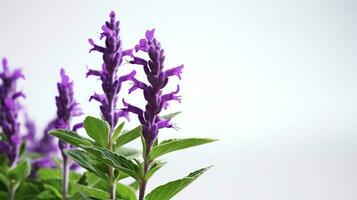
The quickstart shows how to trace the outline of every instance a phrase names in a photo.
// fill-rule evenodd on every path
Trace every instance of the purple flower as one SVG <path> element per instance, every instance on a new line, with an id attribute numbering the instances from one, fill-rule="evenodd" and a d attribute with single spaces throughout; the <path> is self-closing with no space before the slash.
<path id="1" fill-rule="evenodd" d="M 121 41 L 119 35 L 120 28 L 119 27 L 119 21 L 116 21 L 115 14 L 112 10 L 109 16 L 110 16 L 110 20 L 105 23 L 102 27 L 103 32 L 101 34 L 100 39 L 105 38 L 105 47 L 100 46 L 95 44 L 92 39 L 89 39 L 89 43 L 94 47 L 90 51 L 95 51 L 99 52 L 103 54 L 103 62 L 101 70 L 95 70 L 91 69 L 87 72 L 87 76 L 96 76 L 100 78 L 102 82 L 102 86 L 103 94 L 99 94 L 95 93 L 94 95 L 90 97 L 90 101 L 93 99 L 101 103 L 100 109 L 102 116 L 109 124 L 112 130 L 117 123 L 119 118 L 122 117 L 128 118 L 128 113 L 123 111 L 116 108 L 116 103 L 118 99 L 118 94 L 121 88 L 122 82 L 129 80 L 135 75 L 135 71 L 123 76 L 118 77 L 117 74 L 120 65 L 122 64 L 124 56 L 132 56 L 132 49 L 126 50 L 122 50 Z"/>
<path id="2" fill-rule="evenodd" d="M 73 117 L 82 115 L 82 111 L 79 107 L 79 103 L 76 102 L 73 95 L 73 82 L 70 82 L 69 78 L 65 73 L 64 69 L 61 69 L 60 73 L 61 77 L 61 82 L 57 83 L 57 87 L 58 89 L 59 95 L 55 97 L 56 101 L 57 111 L 57 121 L 56 128 L 69 129 L 70 129 L 70 124 L 71 120 Z"/>
<path id="3" fill-rule="evenodd" d="M 27 129 L 27 133 L 24 138 L 27 142 L 27 148 L 29 151 L 41 154 L 43 157 L 36 159 L 32 161 L 32 178 L 36 175 L 37 170 L 40 168 L 52 168 L 56 166 L 51 156 L 55 156 L 60 149 L 63 156 L 67 161 L 67 157 L 63 154 L 63 150 L 69 147 L 69 145 L 61 141 L 58 143 L 56 138 L 47 133 L 53 129 L 70 129 L 70 122 L 73 117 L 83 114 L 79 108 L 79 104 L 74 100 L 73 91 L 73 82 L 70 81 L 68 76 L 65 73 L 64 69 L 61 69 L 60 73 L 61 77 L 61 81 L 57 85 L 59 95 L 55 97 L 57 109 L 57 114 L 56 118 L 49 123 L 44 131 L 43 137 L 39 140 L 35 140 L 35 127 L 32 121 L 27 117 L 25 125 Z M 73 126 L 73 131 L 81 127 L 82 127 L 82 123 Z"/>
<path id="4" fill-rule="evenodd" d="M 129 104 L 123 100 L 123 103 L 126 108 L 122 110 L 137 114 L 142 127 L 143 136 L 144 136 L 149 151 L 158 134 L 159 129 L 164 128 L 171 128 L 172 126 L 170 120 L 166 120 L 159 117 L 159 113 L 168 106 L 168 102 L 174 100 L 180 102 L 181 98 L 178 95 L 180 89 L 178 85 L 176 91 L 174 91 L 163 95 L 163 88 L 168 84 L 169 77 L 176 76 L 181 79 L 181 76 L 183 65 L 166 70 L 163 69 L 165 58 L 164 51 L 161 47 L 160 43 L 154 37 L 154 29 L 146 32 L 145 38 L 140 40 L 138 45 L 134 46 L 136 51 L 140 51 L 147 52 L 150 59 L 146 60 L 142 58 L 134 56 L 132 61 L 130 63 L 144 66 L 143 67 L 149 84 L 139 81 L 135 77 L 131 77 L 133 84 L 129 91 L 129 94 L 137 89 L 141 89 L 147 102 L 147 104 L 144 111 L 139 108 Z"/>
<path id="5" fill-rule="evenodd" d="M 82 115 L 82 111 L 79 107 L 79 103 L 76 102 L 74 98 L 73 89 L 73 82 L 71 82 L 69 78 L 65 73 L 64 69 L 61 69 L 60 73 L 61 79 L 61 81 L 57 83 L 57 87 L 59 94 L 59 95 L 55 97 L 57 110 L 57 117 L 54 122 L 53 127 L 51 126 L 48 128 L 51 129 L 53 128 L 71 130 L 70 126 L 72 118 L 78 116 Z M 59 144 L 61 151 L 69 146 L 65 143 L 61 141 L 60 140 Z M 82 126 L 82 123 L 81 123 L 74 126 L 75 129 L 80 126 Z"/>
<path id="6" fill-rule="evenodd" d="M 2 133 L 5 138 L 5 140 L 0 141 L 0 153 L 5 153 L 9 161 L 10 166 L 13 166 L 17 162 L 19 155 L 19 148 L 21 141 L 21 139 L 19 131 L 20 125 L 18 121 L 18 113 L 21 107 L 18 101 L 18 97 L 24 97 L 24 94 L 20 91 L 16 91 L 16 85 L 18 78 L 25 78 L 19 69 L 13 70 L 15 71 L 10 71 L 8 67 L 7 60 L 4 58 L 2 61 L 3 66 L 3 70 L 0 74 L 0 126 L 2 130 Z"/>
<path id="7" fill-rule="evenodd" d="M 56 101 L 57 111 L 57 116 L 55 124 L 55 128 L 60 129 L 64 129 L 69 130 L 71 125 L 71 121 L 73 117 L 80 116 L 82 113 L 79 107 L 79 103 L 75 101 L 73 93 L 73 82 L 71 82 L 69 78 L 65 73 L 64 69 L 61 69 L 60 73 L 61 77 L 61 81 L 56 84 L 58 89 L 59 95 L 55 97 Z M 70 161 L 64 152 L 64 150 L 71 147 L 70 145 L 60 140 L 59 143 L 60 151 L 61 149 L 62 159 L 63 180 L 62 195 L 63 199 L 65 199 L 67 195 L 68 189 L 68 177 L 69 173 Z M 81 123 L 74 126 L 73 125 L 73 130 L 83 126 L 83 124 Z"/>

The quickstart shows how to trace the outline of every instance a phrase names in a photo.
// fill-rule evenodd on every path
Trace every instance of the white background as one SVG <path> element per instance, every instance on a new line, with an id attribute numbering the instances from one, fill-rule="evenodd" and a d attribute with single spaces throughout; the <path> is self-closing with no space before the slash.
<path id="1" fill-rule="evenodd" d="M 93 37 L 97 43 L 101 27 L 111 10 L 116 11 L 121 23 L 121 35 L 125 48 L 133 47 L 149 28 L 156 28 L 156 34 L 165 49 L 167 58 L 166 67 L 186 64 L 181 83 L 183 101 L 181 105 L 173 103 L 169 111 L 185 111 L 175 120 L 181 131 L 164 130 L 161 135 L 166 138 L 177 137 L 206 137 L 219 138 L 219 142 L 192 150 L 173 154 L 164 158 L 170 163 L 152 179 L 150 188 L 187 174 L 194 169 L 214 164 L 213 168 L 177 196 L 177 200 L 219 199 L 226 200 L 341 200 L 357 199 L 357 154 L 356 121 L 357 105 L 356 60 L 357 48 L 356 44 L 357 4 L 352 0 L 249 1 L 227 0 L 216 1 L 202 0 L 160 1 L 156 0 L 96 1 L 74 0 L 58 1 L 20 0 L 10 1 L 0 0 L 0 56 L 6 56 L 11 66 L 23 68 L 26 78 L 22 86 L 27 95 L 25 103 L 28 111 L 41 130 L 55 113 L 56 82 L 59 78 L 59 68 L 64 67 L 75 83 L 75 95 L 87 115 L 99 116 L 98 104 L 87 102 L 94 90 L 100 91 L 99 82 L 92 78 L 85 79 L 86 66 L 99 69 L 102 59 L 98 53 L 87 54 L 90 47 L 86 39 Z M 141 94 L 137 91 L 129 99 L 133 104 L 144 105 L 139 99 Z M 129 65 L 123 65 L 122 74 L 134 68 Z M 170 87 L 175 88 L 178 79 L 171 79 Z M 123 88 L 121 95 L 126 96 L 128 85 Z M 133 115 L 133 123 L 138 123 Z"/>

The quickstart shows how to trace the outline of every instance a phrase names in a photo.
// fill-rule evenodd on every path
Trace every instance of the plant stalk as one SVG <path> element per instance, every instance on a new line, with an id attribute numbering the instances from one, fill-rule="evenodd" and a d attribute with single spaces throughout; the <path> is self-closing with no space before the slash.
<path id="1" fill-rule="evenodd" d="M 109 187 L 110 198 L 111 200 L 115 200 L 116 198 L 116 181 L 114 176 L 115 176 L 114 172 L 114 168 L 113 167 L 109 167 L 108 170 L 108 175 L 110 180 L 109 181 L 110 189 Z M 110 151 L 113 151 L 113 146 L 111 134 L 110 135 L 108 147 Z"/>
<path id="2" fill-rule="evenodd" d="M 9 184 L 8 193 L 8 200 L 14 200 L 15 196 L 16 188 L 12 182 Z"/>
<path id="3" fill-rule="evenodd" d="M 143 178 L 140 183 L 139 196 L 139 200 L 144 200 L 146 187 L 147 183 L 148 182 L 144 179 L 146 178 Z M 147 168 L 148 168 L 146 163 L 145 161 L 144 168 L 144 177 L 146 176 L 147 172 Z"/>
<path id="4" fill-rule="evenodd" d="M 115 181 L 112 181 L 110 188 L 110 198 L 113 200 L 117 199 L 116 198 L 116 186 Z"/>
<path id="5" fill-rule="evenodd" d="M 66 199 L 68 192 L 68 186 L 69 170 L 69 160 L 67 156 L 63 154 L 63 184 L 62 199 L 65 200 L 66 200 Z"/>
<path id="6" fill-rule="evenodd" d="M 109 139 L 108 149 L 112 152 L 113 152 L 113 147 L 112 134 L 115 126 L 114 123 L 114 98 L 112 98 L 116 95 L 114 94 L 111 96 L 107 96 L 110 110 L 110 122 L 108 121 L 110 126 L 110 130 Z M 115 171 L 114 168 L 109 166 L 108 170 L 109 182 L 110 187 L 109 190 L 111 200 L 115 200 L 116 198 L 116 178 L 114 172 Z M 113 84 L 114 75 L 110 77 L 110 82 Z"/>
<path id="7" fill-rule="evenodd" d="M 145 181 L 144 180 L 141 184 L 139 196 L 139 200 L 143 200 L 145 195 L 146 185 L 147 182 Z"/>
<path id="8" fill-rule="evenodd" d="M 145 194 L 147 183 L 146 177 L 149 167 L 150 163 L 149 161 L 149 157 L 151 149 L 151 146 L 149 145 L 147 145 L 147 148 L 143 157 L 144 163 L 144 171 L 142 179 L 140 183 L 139 194 L 139 200 L 144 200 Z"/>

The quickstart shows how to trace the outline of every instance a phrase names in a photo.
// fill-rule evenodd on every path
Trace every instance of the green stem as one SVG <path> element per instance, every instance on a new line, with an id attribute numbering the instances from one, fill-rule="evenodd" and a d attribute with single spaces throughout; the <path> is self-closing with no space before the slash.
<path id="1" fill-rule="evenodd" d="M 111 184 L 110 189 L 110 198 L 113 200 L 117 199 L 116 198 L 116 185 L 114 180 Z"/>
<path id="2" fill-rule="evenodd" d="M 65 200 L 66 200 L 67 195 L 68 191 L 68 186 L 69 170 L 69 163 L 68 163 L 69 161 L 67 156 L 63 154 L 63 183 L 62 199 Z"/>
<path id="3" fill-rule="evenodd" d="M 14 184 L 14 183 L 11 182 L 9 185 L 8 192 L 8 200 L 14 200 L 15 196 L 16 188 Z"/>
<path id="4" fill-rule="evenodd" d="M 149 157 L 151 149 L 151 147 L 150 145 L 146 145 L 149 147 L 146 150 L 144 156 L 143 154 L 144 166 L 144 171 L 142 179 L 140 183 L 139 194 L 139 200 L 144 200 L 145 194 L 147 183 L 146 177 L 150 164 Z"/>
<path id="5" fill-rule="evenodd" d="M 147 180 L 146 182 L 145 177 L 147 173 L 148 166 L 147 161 L 143 161 L 145 162 L 144 167 L 144 177 L 141 181 L 140 183 L 139 196 L 139 200 L 144 200 L 146 187 L 147 183 Z"/>
<path id="6" fill-rule="evenodd" d="M 109 181 L 110 189 L 109 187 L 110 198 L 113 200 L 117 199 L 116 198 L 116 182 L 115 178 L 114 169 L 113 167 L 109 167 L 108 170 Z M 113 151 L 113 147 L 112 138 L 111 135 L 109 139 L 108 149 L 111 151 Z"/>

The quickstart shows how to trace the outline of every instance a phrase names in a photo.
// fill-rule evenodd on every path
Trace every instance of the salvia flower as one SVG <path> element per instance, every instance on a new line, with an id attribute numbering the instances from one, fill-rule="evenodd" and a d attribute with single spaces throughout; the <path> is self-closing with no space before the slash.
<path id="1" fill-rule="evenodd" d="M 56 101 L 57 111 L 56 125 L 55 129 L 63 129 L 67 130 L 71 129 L 71 121 L 73 117 L 80 116 L 82 113 L 79 107 L 79 103 L 75 102 L 73 91 L 73 82 L 71 82 L 69 78 L 65 73 L 64 69 L 60 70 L 61 81 L 57 83 L 57 87 L 59 94 L 55 97 Z M 63 180 L 62 195 L 63 199 L 66 199 L 68 190 L 68 178 L 69 172 L 70 162 L 68 158 L 64 152 L 64 150 L 70 147 L 70 145 L 60 140 L 59 145 L 61 152 L 62 156 L 63 176 Z M 76 125 L 72 129 L 74 130 L 84 125 L 81 123 Z"/>
<path id="2" fill-rule="evenodd" d="M 0 81 L 1 79 L 0 88 L 0 125 L 3 139 L 0 142 L 0 152 L 6 154 L 8 158 L 10 166 L 13 166 L 17 161 L 19 157 L 19 148 L 21 141 L 20 133 L 19 131 L 20 127 L 20 123 L 18 121 L 18 113 L 21 107 L 18 101 L 18 97 L 24 97 L 24 95 L 21 91 L 17 91 L 16 86 L 17 80 L 24 77 L 19 69 L 12 71 L 8 68 L 8 64 L 5 58 L 2 60 L 3 70 L 0 74 Z"/>
<path id="3" fill-rule="evenodd" d="M 76 102 L 74 98 L 73 89 L 73 82 L 71 82 L 69 78 L 65 73 L 64 69 L 61 69 L 60 74 L 61 77 L 61 81 L 57 83 L 57 87 L 59 94 L 59 95 L 55 97 L 57 110 L 57 117 L 55 121 L 55 127 L 53 128 L 70 130 L 72 128 L 70 127 L 72 118 L 78 116 L 82 115 L 82 111 L 79 107 L 79 103 Z M 62 150 L 67 147 L 67 144 L 60 142 L 60 149 Z M 82 124 L 78 124 L 73 127 L 75 129 L 79 128 L 78 127 L 78 126 L 82 126 Z"/>
<path id="4" fill-rule="evenodd" d="M 149 84 L 139 81 L 135 77 L 131 77 L 133 84 L 128 93 L 130 93 L 137 89 L 143 90 L 144 97 L 147 102 L 145 110 L 143 110 L 135 106 L 131 105 L 123 100 L 123 104 L 127 107 L 123 110 L 137 114 L 140 122 L 142 125 L 142 129 L 143 137 L 145 138 L 147 147 L 150 149 L 158 134 L 159 129 L 164 128 L 171 128 L 172 126 L 169 120 L 163 119 L 159 117 L 159 113 L 168 106 L 168 102 L 174 100 L 180 102 L 179 89 L 180 89 L 178 85 L 176 91 L 174 91 L 163 95 L 163 90 L 171 76 L 176 76 L 181 79 L 181 76 L 183 65 L 166 70 L 164 70 L 164 64 L 165 58 L 164 51 L 161 47 L 160 43 L 154 37 L 154 29 L 146 31 L 145 38 L 140 40 L 139 44 L 135 46 L 135 50 L 138 51 L 146 52 L 150 59 L 146 60 L 142 58 L 134 56 L 132 61 L 129 63 L 142 65 Z"/>
<path id="5" fill-rule="evenodd" d="M 122 82 L 129 80 L 135 75 L 135 71 L 123 76 L 117 76 L 118 70 L 123 61 L 123 57 L 132 55 L 132 49 L 126 50 L 122 50 L 122 45 L 121 40 L 119 34 L 120 29 L 119 26 L 119 21 L 116 20 L 115 13 L 112 11 L 109 16 L 110 16 L 110 20 L 105 23 L 102 27 L 103 32 L 101 34 L 100 39 L 105 38 L 105 46 L 103 47 L 95 44 L 92 39 L 89 39 L 89 43 L 94 47 L 90 51 L 95 51 L 99 52 L 103 54 L 103 62 L 101 70 L 95 70 L 91 69 L 87 72 L 87 76 L 96 76 L 100 78 L 102 82 L 102 86 L 103 94 L 98 94 L 96 93 L 90 97 L 90 101 L 93 99 L 101 103 L 100 109 L 102 116 L 109 124 L 112 129 L 115 127 L 119 118 L 122 117 L 128 118 L 128 113 L 122 110 L 116 108 L 116 103 L 118 99 L 118 94 L 121 88 Z"/>

